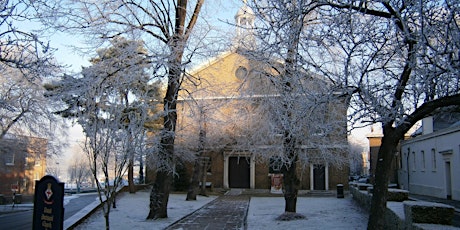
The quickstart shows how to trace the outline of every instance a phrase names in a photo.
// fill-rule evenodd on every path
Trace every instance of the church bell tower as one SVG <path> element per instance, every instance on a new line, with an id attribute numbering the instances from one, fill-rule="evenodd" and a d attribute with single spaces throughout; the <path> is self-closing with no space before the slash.
<path id="1" fill-rule="evenodd" d="M 237 48 L 241 48 L 249 50 L 253 50 L 255 46 L 254 26 L 255 16 L 253 11 L 247 4 L 246 0 L 244 0 L 244 4 L 238 11 L 235 16 L 236 34 L 234 43 Z"/>

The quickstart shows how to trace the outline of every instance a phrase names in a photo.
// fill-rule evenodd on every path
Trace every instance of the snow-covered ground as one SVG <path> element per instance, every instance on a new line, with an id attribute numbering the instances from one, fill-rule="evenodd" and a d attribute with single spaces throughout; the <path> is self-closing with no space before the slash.
<path id="1" fill-rule="evenodd" d="M 185 201 L 186 195 L 184 194 L 171 194 L 169 198 L 168 213 L 168 218 L 159 220 L 146 220 L 149 210 L 149 192 L 144 191 L 140 191 L 134 194 L 124 193 L 121 198 L 117 200 L 117 208 L 110 211 L 110 229 L 117 230 L 125 230 L 129 229 L 136 230 L 149 229 L 154 230 L 159 229 L 163 229 L 190 213 L 198 209 L 209 202 L 218 197 L 216 196 L 203 197 L 201 196 L 197 197 L 197 201 Z M 98 211 L 84 222 L 76 227 L 75 229 L 105 229 L 105 220 L 102 211 Z"/>
<path id="2" fill-rule="evenodd" d="M 248 229 L 253 230 L 261 229 L 270 230 L 281 229 L 285 230 L 290 229 L 367 229 L 368 214 L 355 204 L 351 197 L 340 199 L 333 197 L 299 197 L 297 203 L 297 213 L 304 215 L 307 218 L 303 219 L 290 221 L 281 221 L 275 220 L 279 215 L 283 213 L 284 207 L 284 197 L 252 197 L 249 207 L 247 219 Z"/>
<path id="3" fill-rule="evenodd" d="M 297 212 L 306 216 L 306 219 L 290 221 L 278 221 L 274 219 L 284 212 L 284 198 L 280 197 L 252 197 L 249 207 L 247 219 L 248 229 L 360 229 L 366 229 L 368 215 L 353 203 L 350 197 L 340 199 L 333 197 L 299 197 L 297 204 Z M 216 196 L 205 197 L 199 196 L 196 201 L 185 201 L 186 194 L 171 194 L 169 199 L 168 212 L 169 218 L 161 220 L 146 220 L 149 208 L 149 193 L 142 191 L 135 194 L 125 193 L 122 198 L 117 201 L 117 209 L 112 209 L 110 216 L 110 228 L 115 230 L 120 229 L 163 229 L 178 220 L 216 198 Z M 83 223 L 79 225 L 76 229 L 104 229 L 105 225 L 104 219 L 101 210 L 93 215 Z"/>

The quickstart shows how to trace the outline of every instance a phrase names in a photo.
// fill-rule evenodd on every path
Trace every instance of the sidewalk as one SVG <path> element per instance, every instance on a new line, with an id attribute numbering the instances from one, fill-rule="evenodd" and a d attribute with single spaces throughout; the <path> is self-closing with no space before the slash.
<path id="1" fill-rule="evenodd" d="M 207 204 L 201 208 L 166 228 L 166 230 L 187 229 L 193 230 L 195 229 L 199 230 L 204 229 L 244 229 L 250 198 L 249 196 L 236 194 L 226 194 L 228 195 L 221 196 Z"/>
<path id="2" fill-rule="evenodd" d="M 15 204 L 14 208 L 11 204 L 0 205 L 0 214 L 3 214 L 17 212 L 31 210 L 33 209 L 33 203 L 26 203 L 22 204 Z"/>

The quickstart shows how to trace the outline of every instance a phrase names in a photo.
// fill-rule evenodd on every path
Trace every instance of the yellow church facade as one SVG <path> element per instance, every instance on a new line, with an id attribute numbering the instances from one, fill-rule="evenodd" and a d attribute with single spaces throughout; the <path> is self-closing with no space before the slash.
<path id="1" fill-rule="evenodd" d="M 250 132 L 260 132 L 260 126 L 268 122 L 266 115 L 255 109 L 258 105 L 257 98 L 265 96 L 271 92 L 270 83 L 259 74 L 270 68 L 261 64 L 246 55 L 247 50 L 236 49 L 220 55 L 192 71 L 183 83 L 178 104 L 178 120 L 176 132 L 176 153 L 185 156 L 189 155 L 191 159 L 198 154 L 207 159 L 210 166 L 207 170 L 207 182 L 210 187 L 226 189 L 236 188 L 257 189 L 273 189 L 273 184 L 279 176 L 270 165 L 270 158 L 264 155 L 273 154 L 273 146 L 281 146 L 276 137 L 272 139 L 261 134 L 259 140 Z M 300 181 L 300 189 L 325 191 L 334 190 L 337 184 L 347 184 L 348 178 L 348 166 L 337 168 L 325 161 L 311 161 L 309 162 L 300 162 L 297 170 Z M 330 146 L 336 154 L 343 156 L 347 153 L 346 140 L 346 130 L 333 138 L 344 144 L 340 146 Z M 344 120 L 345 126 L 342 131 L 346 129 L 346 100 L 339 100 L 331 105 L 339 107 L 343 116 L 332 118 Z M 298 151 L 307 151 L 311 154 L 320 151 L 304 145 L 306 149 Z M 249 142 L 245 139 L 254 139 Z"/>

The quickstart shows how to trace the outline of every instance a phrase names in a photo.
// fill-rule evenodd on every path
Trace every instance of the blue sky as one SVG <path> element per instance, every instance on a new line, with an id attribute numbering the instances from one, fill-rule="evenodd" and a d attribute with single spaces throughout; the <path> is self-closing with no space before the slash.
<path id="1" fill-rule="evenodd" d="M 88 59 L 92 57 L 89 55 L 84 55 L 76 51 L 72 46 L 84 46 L 82 39 L 72 34 L 58 32 L 49 38 L 51 47 L 56 48 L 55 56 L 59 63 L 70 66 L 68 70 L 75 73 L 80 71 L 82 66 L 88 66 L 89 64 Z M 227 28 L 232 29 L 230 26 L 221 21 L 228 21 L 233 24 L 234 20 L 234 16 L 239 8 L 243 5 L 243 0 L 207 0 L 202 10 L 201 16 L 206 18 L 209 23 L 218 28 Z"/>

